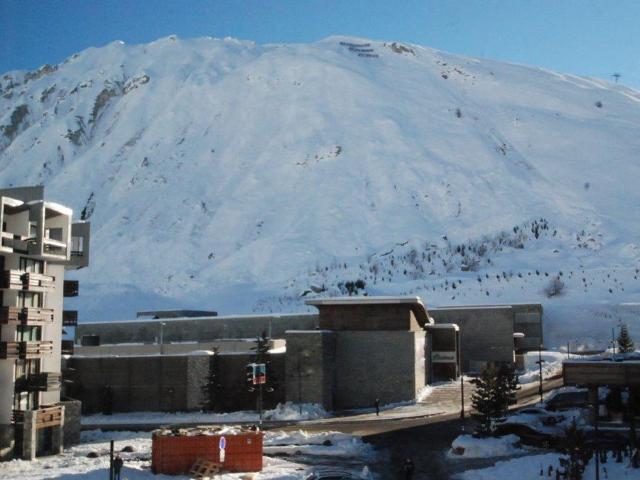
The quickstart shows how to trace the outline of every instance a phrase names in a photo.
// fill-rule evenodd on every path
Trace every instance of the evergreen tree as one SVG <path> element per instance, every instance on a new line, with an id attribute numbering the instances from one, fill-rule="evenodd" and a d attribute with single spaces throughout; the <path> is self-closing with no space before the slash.
<path id="1" fill-rule="evenodd" d="M 483 435 L 487 435 L 491 433 L 492 429 L 492 420 L 498 416 L 499 411 L 497 395 L 498 389 L 498 377 L 496 369 L 491 366 L 484 369 L 479 377 L 472 379 L 471 382 L 476 388 L 471 399 L 473 408 L 477 412 L 474 415 L 479 421 L 477 432 Z"/>
<path id="2" fill-rule="evenodd" d="M 497 371 L 496 411 L 499 417 L 503 417 L 507 414 L 509 406 L 516 403 L 516 392 L 520 389 L 518 376 L 515 369 L 515 365 L 509 364 L 502 364 Z"/>
<path id="3" fill-rule="evenodd" d="M 209 371 L 201 388 L 202 392 L 202 403 L 201 408 L 205 411 L 214 411 L 218 410 L 219 404 L 219 395 L 222 389 L 222 386 L 219 382 L 219 370 L 218 355 L 211 355 L 209 363 Z"/>
<path id="4" fill-rule="evenodd" d="M 635 346 L 633 341 L 628 332 L 627 325 L 623 323 L 620 327 L 620 332 L 617 341 L 620 354 L 621 353 L 631 353 L 635 351 Z"/>
<path id="5" fill-rule="evenodd" d="M 254 363 L 265 364 L 266 378 L 266 384 L 263 385 L 263 391 L 270 393 L 274 391 L 277 385 L 277 381 L 271 363 L 269 351 L 271 340 L 266 331 L 264 331 L 256 338 L 255 345 L 250 349 L 255 352 L 254 359 Z M 249 391 L 253 391 L 252 387 Z"/>
<path id="6" fill-rule="evenodd" d="M 577 427 L 577 423 L 574 417 L 572 422 L 565 430 L 565 446 L 564 450 L 568 457 L 561 459 L 561 464 L 564 469 L 565 478 L 572 480 L 581 480 L 586 466 L 589 459 L 589 453 L 586 447 L 586 440 L 584 432 Z"/>

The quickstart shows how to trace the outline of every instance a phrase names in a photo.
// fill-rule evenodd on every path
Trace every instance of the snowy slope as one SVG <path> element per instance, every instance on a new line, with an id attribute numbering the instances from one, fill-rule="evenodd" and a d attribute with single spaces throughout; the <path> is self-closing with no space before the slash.
<path id="1" fill-rule="evenodd" d="M 180 39 L 169 37 L 144 45 L 129 46 L 119 42 L 81 52 L 61 64 L 31 72 L 9 72 L 0 79 L 0 181 L 4 185 L 45 183 L 49 197 L 69 205 L 93 223 L 92 266 L 78 275 L 84 286 L 78 305 L 83 319 L 130 317 L 136 309 L 172 306 L 213 307 L 224 313 L 303 310 L 304 291 L 326 289 L 319 295 L 340 294 L 338 283 L 363 279 L 370 294 L 419 294 L 428 305 L 544 301 L 551 329 L 563 327 L 576 304 L 590 317 L 595 310 L 615 321 L 619 302 L 640 302 L 639 266 L 640 200 L 640 92 L 610 83 L 528 67 L 452 55 L 424 47 L 334 36 L 313 44 L 263 45 L 232 39 Z M 555 276 L 565 284 L 560 294 L 548 298 L 544 291 Z M 574 336 L 600 337 L 591 324 L 588 333 L 569 329 Z"/>

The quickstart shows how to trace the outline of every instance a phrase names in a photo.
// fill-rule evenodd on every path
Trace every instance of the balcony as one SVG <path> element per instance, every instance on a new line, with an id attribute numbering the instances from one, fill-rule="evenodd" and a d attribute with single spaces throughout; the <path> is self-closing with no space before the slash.
<path id="1" fill-rule="evenodd" d="M 62 406 L 53 406 L 39 409 L 34 411 L 14 410 L 13 413 L 13 423 L 17 424 L 21 424 L 25 422 L 25 417 L 28 415 L 35 415 L 35 419 L 36 429 L 39 429 L 48 427 L 61 426 L 62 420 Z"/>
<path id="2" fill-rule="evenodd" d="M 54 320 L 54 313 L 53 309 L 26 307 L 0 307 L 0 324 L 13 325 L 22 325 L 35 326 L 52 324 Z"/>
<path id="3" fill-rule="evenodd" d="M 0 342 L 0 359 L 36 359 L 52 353 L 53 349 L 53 341 L 23 341 L 21 342 Z"/>
<path id="4" fill-rule="evenodd" d="M 63 293 L 64 297 L 77 297 L 79 293 L 79 281 L 75 280 L 64 280 L 64 282 Z"/>
<path id="5" fill-rule="evenodd" d="M 64 326 L 68 326 L 73 327 L 77 326 L 78 320 L 78 312 L 75 310 L 64 310 L 63 312 L 62 321 L 62 325 Z"/>
<path id="6" fill-rule="evenodd" d="M 44 292 L 52 290 L 55 288 L 55 278 L 52 276 L 30 272 L 23 274 L 23 289 L 25 290 L 37 292 Z"/>
<path id="7" fill-rule="evenodd" d="M 43 373 L 38 373 L 16 379 L 15 384 L 15 390 L 18 392 L 24 391 L 35 392 L 39 392 L 59 390 L 60 386 L 61 375 L 59 373 L 49 372 L 41 372 Z"/>
<path id="8" fill-rule="evenodd" d="M 64 355 L 73 355 L 74 353 L 74 341 L 72 340 L 62 340 L 61 343 L 61 354 Z"/>
<path id="9" fill-rule="evenodd" d="M 20 290 L 36 292 L 46 292 L 54 289 L 55 285 L 55 277 L 48 275 L 41 274 L 30 272 L 26 273 L 19 270 L 6 270 L 0 274 L 0 288 L 5 289 Z"/>

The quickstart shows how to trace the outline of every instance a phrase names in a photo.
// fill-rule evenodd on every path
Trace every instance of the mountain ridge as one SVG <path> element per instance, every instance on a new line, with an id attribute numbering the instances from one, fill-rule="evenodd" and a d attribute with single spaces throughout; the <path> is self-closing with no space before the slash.
<path id="1" fill-rule="evenodd" d="M 640 263 L 638 244 L 640 195 L 634 185 L 639 173 L 640 92 L 622 86 L 536 68 L 453 55 L 416 45 L 337 36 L 309 44 L 258 44 L 248 41 L 203 38 L 184 40 L 172 36 L 132 47 L 118 42 L 80 52 L 59 65 L 43 67 L 35 72 L 9 72 L 0 79 L 0 177 L 5 185 L 44 183 L 50 197 L 69 205 L 93 223 L 92 265 L 77 275 L 87 287 L 77 301 L 90 319 L 132 316 L 134 310 L 159 306 L 206 306 L 228 313 L 305 310 L 302 294 L 313 284 L 323 295 L 343 293 L 345 282 L 363 279 L 368 294 L 420 294 L 428 304 L 527 301 L 542 301 L 551 307 L 587 303 L 603 305 L 640 301 L 636 270 Z M 560 297 L 550 298 L 543 291 L 562 270 L 566 287 Z M 584 288 L 582 278 L 596 284 L 605 270 L 602 289 Z M 544 278 L 505 286 L 510 271 L 512 279 Z M 626 286 L 613 285 L 612 275 Z"/>

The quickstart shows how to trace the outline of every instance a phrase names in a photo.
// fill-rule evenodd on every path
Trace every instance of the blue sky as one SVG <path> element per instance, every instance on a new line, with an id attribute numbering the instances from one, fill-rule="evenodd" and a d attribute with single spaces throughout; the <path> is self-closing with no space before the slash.
<path id="1" fill-rule="evenodd" d="M 310 42 L 335 34 L 353 35 L 374 39 L 412 42 L 456 53 L 539 66 L 565 72 L 610 79 L 613 72 L 622 73 L 620 82 L 640 89 L 640 0 L 404 0 L 396 2 L 388 0 L 218 0 L 204 1 L 136 0 L 124 1 L 102 0 L 0 0 L 0 72 L 16 69 L 34 69 L 45 63 L 57 63 L 74 53 L 91 46 L 100 46 L 117 39 L 130 43 L 143 43 L 171 34 L 186 38 L 209 35 L 217 37 L 232 36 L 262 43 L 283 42 Z"/>

